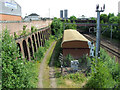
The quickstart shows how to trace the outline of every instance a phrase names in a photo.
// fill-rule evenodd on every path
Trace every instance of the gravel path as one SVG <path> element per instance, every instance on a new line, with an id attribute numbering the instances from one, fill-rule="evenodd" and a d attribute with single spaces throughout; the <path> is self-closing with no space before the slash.
<path id="1" fill-rule="evenodd" d="M 51 49 L 55 43 L 56 42 L 53 42 L 50 47 L 47 51 L 40 65 L 40 70 L 39 68 L 40 72 L 39 70 L 39 75 L 38 79 L 39 77 L 38 88 L 43 88 L 43 79 L 44 71 L 43 71 L 45 67 L 45 64 L 47 56 L 49 53 Z"/>
<path id="2" fill-rule="evenodd" d="M 49 76 L 51 84 L 51 88 L 56 88 L 57 87 L 56 82 L 55 75 L 54 64 L 53 66 L 54 62 L 55 51 L 53 51 L 52 58 L 50 63 Z"/>

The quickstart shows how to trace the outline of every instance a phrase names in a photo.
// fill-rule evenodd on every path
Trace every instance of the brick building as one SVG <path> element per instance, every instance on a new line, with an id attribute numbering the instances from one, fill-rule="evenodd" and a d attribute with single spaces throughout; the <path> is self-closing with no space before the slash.
<path id="1" fill-rule="evenodd" d="M 19 4 L 18 4 L 13 0 L 0 0 L 0 21 L 21 21 L 22 20 L 21 13 L 21 8 Z"/>

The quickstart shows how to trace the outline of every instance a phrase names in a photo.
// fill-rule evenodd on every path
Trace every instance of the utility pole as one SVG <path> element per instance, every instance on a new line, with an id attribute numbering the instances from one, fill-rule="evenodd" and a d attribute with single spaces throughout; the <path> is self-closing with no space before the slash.
<path id="1" fill-rule="evenodd" d="M 99 9 L 99 3 L 96 7 L 97 17 L 97 27 L 96 40 L 96 57 L 99 58 L 100 58 L 100 37 L 101 33 L 100 26 L 100 12 L 104 12 L 105 8 L 105 3 L 102 9 L 102 6 L 100 10 Z"/>

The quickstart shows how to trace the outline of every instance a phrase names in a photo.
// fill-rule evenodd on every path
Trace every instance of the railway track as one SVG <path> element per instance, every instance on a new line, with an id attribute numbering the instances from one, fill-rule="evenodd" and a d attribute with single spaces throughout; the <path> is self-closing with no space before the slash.
<path id="1" fill-rule="evenodd" d="M 101 42 L 101 47 L 108 51 L 108 52 L 112 54 L 118 58 L 119 61 L 120 59 L 120 54 L 119 50 L 116 50 L 102 43 Z M 94 42 L 95 44 L 96 40 L 97 39 L 90 37 L 92 36 L 86 35 L 88 34 L 83 34 L 87 39 Z"/>

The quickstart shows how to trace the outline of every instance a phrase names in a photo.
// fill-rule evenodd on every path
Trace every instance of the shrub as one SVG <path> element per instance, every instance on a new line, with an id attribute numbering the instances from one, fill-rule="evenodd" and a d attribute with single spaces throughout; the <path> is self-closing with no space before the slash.
<path id="1" fill-rule="evenodd" d="M 92 70 L 90 78 L 86 85 L 87 88 L 113 88 L 114 87 L 116 83 L 114 79 L 113 80 L 112 76 L 109 71 L 107 66 L 105 66 L 103 62 L 102 61 L 102 60 L 97 59 L 97 64 L 95 64 L 95 59 L 93 59 L 92 64 L 91 70 Z"/>
<path id="2" fill-rule="evenodd" d="M 28 60 L 24 60 L 20 57 L 19 52 L 17 48 L 17 45 L 14 39 L 12 38 L 14 37 L 11 37 L 7 29 L 5 29 L 4 31 L 3 29 L 2 36 L 2 50 L 1 54 L 2 62 L 2 87 L 3 89 L 8 88 L 34 88 L 36 87 L 34 83 L 31 84 L 31 82 L 32 78 L 34 82 L 37 82 L 37 79 L 33 79 L 37 77 L 36 74 L 31 68 L 33 68 L 35 64 L 27 61 Z M 34 74 L 34 78 L 33 76 Z"/>
<path id="3" fill-rule="evenodd" d="M 71 61 L 74 60 L 72 56 L 69 54 L 68 54 L 64 60 L 64 65 L 66 66 L 70 66 L 71 65 Z"/>
<path id="4" fill-rule="evenodd" d="M 57 19 L 56 16 L 53 20 L 52 24 L 51 25 L 51 29 L 52 35 L 54 35 L 58 38 L 62 35 L 63 31 L 63 23 L 59 20 L 61 19 Z"/>

